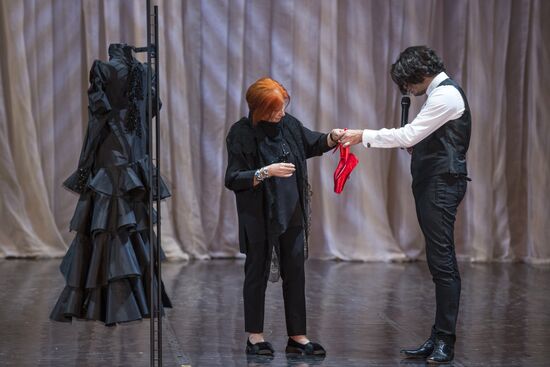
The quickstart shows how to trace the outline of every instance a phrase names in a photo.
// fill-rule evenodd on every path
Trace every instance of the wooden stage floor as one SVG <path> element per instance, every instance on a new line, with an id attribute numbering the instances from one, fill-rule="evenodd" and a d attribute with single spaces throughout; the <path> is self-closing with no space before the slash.
<path id="1" fill-rule="evenodd" d="M 329 366 L 342 367 L 365 366 L 424 366 L 423 361 L 402 360 L 399 353 L 400 348 L 414 346 L 422 342 L 429 333 L 434 314 L 434 292 L 432 283 L 425 263 L 359 263 L 308 260 L 306 280 L 308 317 L 308 337 L 325 345 L 327 356 L 324 360 L 306 359 L 287 359 L 284 353 L 286 341 L 281 283 L 269 284 L 266 299 L 265 337 L 275 346 L 276 356 L 269 360 L 248 359 L 244 352 L 246 336 L 243 330 L 242 292 L 243 260 L 215 260 L 164 264 L 164 280 L 174 305 L 167 313 L 164 324 L 164 366 L 179 366 L 183 364 L 194 366 Z M 51 260 L 0 260 L 0 366 L 149 366 L 149 320 L 107 328 L 96 322 L 57 323 L 49 321 L 48 315 L 64 283 L 57 267 L 61 259 Z M 550 366 L 550 266 L 537 266 L 521 264 L 479 264 L 461 263 L 462 287 L 455 366 Z"/>

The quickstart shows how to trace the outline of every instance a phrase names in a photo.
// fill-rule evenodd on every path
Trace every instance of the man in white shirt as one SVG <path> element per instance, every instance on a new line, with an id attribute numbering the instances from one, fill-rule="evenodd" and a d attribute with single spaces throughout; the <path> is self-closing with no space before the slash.
<path id="1" fill-rule="evenodd" d="M 403 147 L 412 150 L 411 169 L 413 180 L 412 186 L 418 220 L 426 241 L 427 262 L 436 288 L 436 316 L 430 337 L 419 348 L 401 350 L 406 357 L 427 358 L 427 363 L 445 363 L 453 360 L 457 317 L 458 313 L 461 283 L 455 252 L 454 239 L 454 226 L 457 209 L 465 194 L 467 180 L 466 153 L 469 145 L 471 126 L 471 114 L 466 97 L 459 85 L 447 76 L 443 63 L 433 50 L 424 46 L 415 46 L 405 49 L 391 68 L 391 77 L 404 94 L 422 95 L 427 94 L 428 98 L 418 115 L 408 124 L 400 128 L 373 130 L 347 130 L 340 141 L 345 146 L 362 143 L 366 148 L 384 148 Z"/>

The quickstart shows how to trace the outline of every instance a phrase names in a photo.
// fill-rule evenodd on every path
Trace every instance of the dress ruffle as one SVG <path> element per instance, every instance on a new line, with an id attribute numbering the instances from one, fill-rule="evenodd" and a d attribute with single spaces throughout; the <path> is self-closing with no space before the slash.
<path id="1" fill-rule="evenodd" d="M 90 177 L 81 194 L 69 227 L 77 233 L 59 268 L 66 281 L 66 285 L 50 316 L 52 320 L 69 322 L 74 318 L 101 321 L 108 325 L 150 317 L 148 293 L 152 285 L 156 297 L 158 281 L 154 279 L 154 284 L 150 285 L 149 234 L 149 209 L 146 196 L 150 186 L 148 176 L 149 163 L 146 158 L 126 165 L 103 167 Z M 161 178 L 161 200 L 171 195 Z M 162 285 L 162 303 L 164 307 L 172 307 Z M 156 212 L 153 208 L 153 222 L 156 223 Z"/>
<path id="2" fill-rule="evenodd" d="M 137 190 L 145 192 L 147 188 L 151 187 L 149 180 L 149 170 L 150 164 L 149 160 L 146 156 L 145 158 L 123 165 L 105 167 L 101 168 L 94 174 L 78 169 L 71 174 L 63 183 L 66 188 L 77 193 L 84 193 L 88 187 L 97 192 L 112 196 L 122 196 L 127 194 L 131 194 L 133 190 Z M 164 181 L 161 176 L 160 181 L 160 190 L 161 200 L 169 197 L 170 193 Z M 153 184 L 156 184 L 156 169 L 153 164 Z M 154 200 L 156 200 L 156 185 L 153 190 L 154 196 Z"/>
<path id="3" fill-rule="evenodd" d="M 150 316 L 148 296 L 151 286 L 156 297 L 158 282 L 155 277 L 153 285 L 149 283 L 150 267 L 148 232 L 131 232 L 125 230 L 114 233 L 110 232 L 103 232 L 91 238 L 81 234 L 77 234 L 61 264 L 60 269 L 66 281 L 66 285 L 54 308 L 50 317 L 55 320 L 70 322 L 73 317 L 84 319 L 101 321 L 108 325 L 137 320 Z M 162 303 L 164 307 L 171 307 L 171 302 L 162 287 Z"/>
<path id="4" fill-rule="evenodd" d="M 130 201 L 123 197 L 113 197 L 92 191 L 88 191 L 81 196 L 70 224 L 70 230 L 82 233 L 88 233 L 92 235 L 98 232 L 105 231 L 116 231 L 126 227 L 130 230 L 142 231 L 148 228 L 148 205 L 143 201 Z M 153 223 L 156 223 L 156 212 L 153 208 Z"/>

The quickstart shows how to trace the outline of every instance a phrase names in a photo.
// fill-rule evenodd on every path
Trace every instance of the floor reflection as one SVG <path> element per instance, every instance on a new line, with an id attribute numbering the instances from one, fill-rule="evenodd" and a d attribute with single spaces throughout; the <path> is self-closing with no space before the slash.
<path id="1" fill-rule="evenodd" d="M 273 356 L 248 355 L 246 355 L 247 366 L 249 367 L 264 366 L 270 366 L 274 358 Z"/>
<path id="2" fill-rule="evenodd" d="M 308 260 L 307 267 L 308 336 L 325 347 L 328 355 L 323 359 L 313 357 L 287 358 L 284 352 L 287 340 L 280 283 L 269 285 L 266 296 L 265 337 L 276 349 L 275 357 L 247 356 L 245 352 L 246 335 L 243 330 L 242 290 L 243 260 L 218 260 L 175 263 L 166 263 L 163 267 L 165 283 L 174 305 L 165 318 L 165 340 L 174 339 L 164 346 L 163 355 L 166 366 L 178 365 L 178 353 L 189 359 L 192 366 L 397 366 L 425 366 L 425 361 L 402 359 L 399 353 L 400 348 L 416 346 L 428 336 L 434 313 L 433 286 L 425 263 L 390 264 L 382 263 L 351 263 Z M 0 260 L 0 360 L 2 366 L 149 366 L 149 321 L 137 322 L 111 328 L 92 322 L 56 323 L 49 321 L 48 315 L 64 283 L 58 269 L 60 260 Z M 462 293 L 455 366 L 546 366 L 550 356 L 550 306 L 550 266 L 534 266 L 522 264 L 477 264 L 461 263 Z"/>
<path id="3" fill-rule="evenodd" d="M 287 366 L 298 367 L 302 367 L 317 366 L 322 365 L 326 357 L 324 356 L 294 356 L 292 357 L 288 356 L 286 357 L 287 361 Z"/>
<path id="4" fill-rule="evenodd" d="M 315 356 L 286 356 L 286 365 L 289 367 L 300 367 L 319 366 L 323 364 L 325 357 Z M 275 358 L 274 356 L 246 355 L 247 367 L 267 366 L 271 366 Z"/>
<path id="5" fill-rule="evenodd" d="M 428 364 L 427 364 L 425 360 L 419 359 L 403 359 L 399 361 L 399 366 L 414 367 L 425 367 L 430 365 Z M 455 363 L 451 363 L 449 364 L 445 364 L 445 366 L 453 366 L 454 364 Z"/>

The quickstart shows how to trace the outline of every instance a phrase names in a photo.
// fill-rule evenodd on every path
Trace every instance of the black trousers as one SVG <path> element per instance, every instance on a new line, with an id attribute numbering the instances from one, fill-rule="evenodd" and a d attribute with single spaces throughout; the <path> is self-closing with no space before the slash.
<path id="1" fill-rule="evenodd" d="M 432 278 L 435 284 L 436 306 L 435 324 L 432 329 L 432 337 L 442 339 L 448 343 L 454 344 L 456 337 L 456 327 L 461 287 L 461 281 L 455 253 L 454 234 L 454 226 L 458 207 L 466 192 L 467 180 L 465 176 L 455 176 L 446 174 L 430 177 L 417 184 L 412 185 L 418 220 L 426 241 L 426 249 L 427 261 Z"/>
<path id="2" fill-rule="evenodd" d="M 305 274 L 304 269 L 304 232 L 302 226 L 298 227 L 291 227 L 279 237 L 280 247 L 280 271 L 282 282 L 287 332 L 289 336 L 306 334 Z M 243 290 L 244 301 L 245 331 L 251 333 L 263 333 L 265 297 L 265 293 L 268 281 L 269 271 L 265 268 L 269 265 L 268 258 L 271 254 L 268 250 L 268 243 L 250 243 L 247 249 L 245 265 L 245 278 Z"/>

